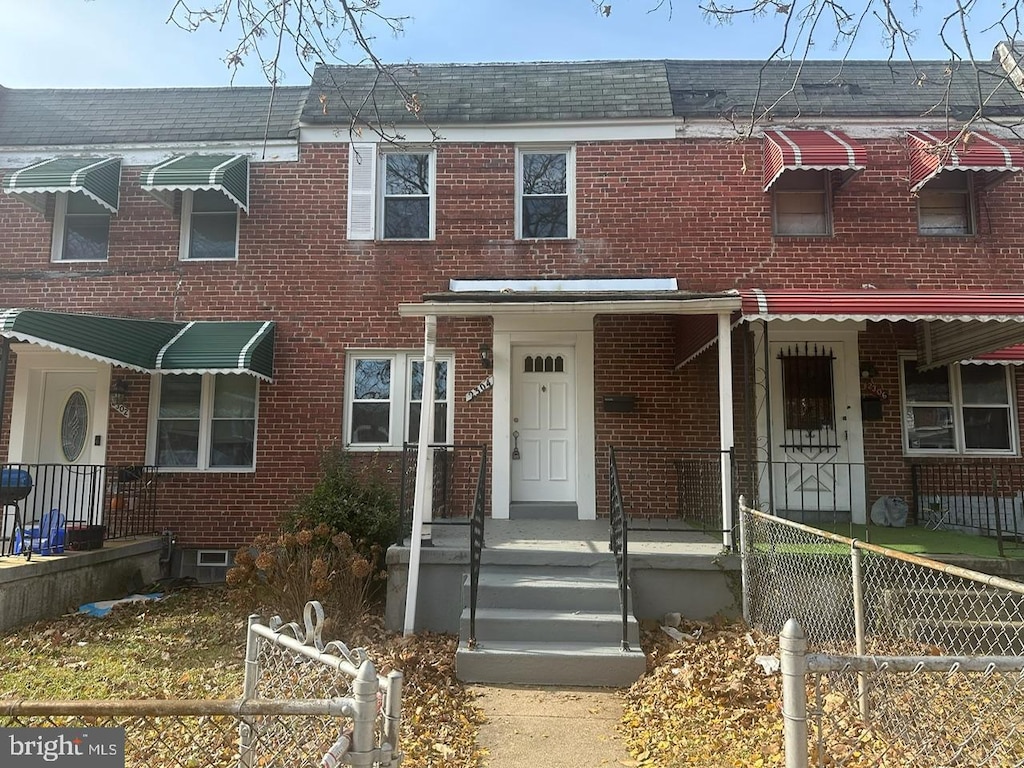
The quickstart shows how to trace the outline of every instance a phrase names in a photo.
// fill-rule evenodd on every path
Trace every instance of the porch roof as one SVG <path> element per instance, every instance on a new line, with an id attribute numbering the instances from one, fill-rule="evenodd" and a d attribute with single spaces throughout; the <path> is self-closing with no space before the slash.
<path id="1" fill-rule="evenodd" d="M 713 293 L 680 291 L 674 279 L 600 279 L 535 280 L 451 280 L 449 291 L 424 295 L 422 303 L 401 304 L 398 309 L 401 316 L 458 316 L 462 317 L 548 313 L 616 314 L 703 314 L 737 310 L 740 306 L 740 295 L 735 291 Z"/>
<path id="2" fill-rule="evenodd" d="M 149 373 L 241 373 L 271 381 L 273 361 L 273 323 L 268 321 L 197 321 L 189 322 L 139 319 L 59 312 L 31 309 L 0 309 L 0 336 L 84 357 L 117 366 Z"/>
<path id="3" fill-rule="evenodd" d="M 975 291 L 899 291 L 867 289 L 856 291 L 816 291 L 750 288 L 742 291 L 742 312 L 744 320 L 804 320 L 907 321 L 918 322 L 917 339 L 919 362 L 923 367 L 932 367 L 966 360 L 1024 343 L 1024 293 Z"/>

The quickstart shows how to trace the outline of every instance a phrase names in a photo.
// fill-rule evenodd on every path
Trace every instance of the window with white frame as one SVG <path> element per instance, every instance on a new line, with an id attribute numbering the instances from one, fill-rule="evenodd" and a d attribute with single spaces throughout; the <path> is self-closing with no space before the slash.
<path id="1" fill-rule="evenodd" d="M 921 370 L 913 358 L 903 358 L 901 367 L 904 447 L 908 453 L 1015 453 L 1018 445 L 1012 372 L 1008 366 L 967 364 L 943 366 Z"/>
<path id="2" fill-rule="evenodd" d="M 104 261 L 108 258 L 109 232 L 111 212 L 84 194 L 76 192 L 57 194 L 55 202 L 52 254 L 52 261 Z"/>
<path id="3" fill-rule="evenodd" d="M 351 144 L 349 155 L 348 219 L 348 238 L 354 240 L 362 239 L 403 240 L 433 240 L 435 227 L 435 151 L 389 148 L 383 151 L 377 144 Z"/>
<path id="4" fill-rule="evenodd" d="M 233 374 L 182 374 L 156 376 L 154 390 L 154 422 L 151 427 L 151 461 L 162 468 L 206 470 L 246 470 L 254 468 L 258 394 L 258 382 L 252 376 Z"/>
<path id="5" fill-rule="evenodd" d="M 517 237 L 521 239 L 562 239 L 575 237 L 575 206 L 574 153 L 572 149 L 519 149 L 517 156 Z"/>
<path id="6" fill-rule="evenodd" d="M 424 364 L 421 353 L 405 351 L 368 351 L 349 354 L 346 381 L 346 441 L 350 447 L 401 448 L 404 442 L 418 442 L 421 410 L 424 397 Z M 431 443 L 449 443 L 453 428 L 453 357 L 439 354 L 435 360 L 435 377 L 433 390 L 434 412 L 434 429 Z"/>
<path id="7" fill-rule="evenodd" d="M 830 204 L 829 175 L 827 171 L 793 170 L 784 173 L 772 186 L 773 206 L 773 231 L 775 235 L 790 236 L 821 236 L 830 235 L 832 230 Z"/>
<path id="8" fill-rule="evenodd" d="M 972 235 L 975 231 L 971 172 L 950 171 L 941 173 L 918 192 L 919 233 L 923 235 L 944 236 Z"/>
<path id="9" fill-rule="evenodd" d="M 181 258 L 185 260 L 231 260 L 237 258 L 237 248 L 239 217 L 237 205 L 228 196 L 217 190 L 187 190 L 182 192 L 181 209 Z"/>

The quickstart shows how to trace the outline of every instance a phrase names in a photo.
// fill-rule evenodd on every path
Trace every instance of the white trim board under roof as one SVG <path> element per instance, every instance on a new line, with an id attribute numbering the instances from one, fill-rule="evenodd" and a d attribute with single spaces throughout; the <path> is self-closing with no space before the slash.
<path id="1" fill-rule="evenodd" d="M 545 122 L 507 124 L 431 125 L 438 134 L 436 138 L 429 128 L 418 126 L 403 126 L 401 132 L 403 138 L 399 145 L 442 143 L 533 143 L 564 144 L 568 141 L 608 141 L 663 140 L 675 138 L 682 120 L 677 118 L 643 121 Z M 354 137 L 346 130 L 339 131 L 336 127 L 302 125 L 299 134 L 299 144 L 366 142 L 383 141 L 372 128 L 364 128 L 360 136 Z"/>
<path id="2" fill-rule="evenodd" d="M 510 293 L 515 292 L 535 293 L 544 292 L 617 292 L 632 291 L 643 292 L 666 291 L 679 291 L 676 278 L 597 278 L 595 279 L 542 279 L 538 280 L 522 279 L 471 279 L 465 280 L 453 279 L 449 280 L 449 290 L 454 293 L 467 292 L 475 293 L 486 292 Z"/>
<path id="3" fill-rule="evenodd" d="M 120 157 L 124 167 L 152 167 L 179 155 L 200 154 L 246 155 L 251 163 L 296 162 L 299 156 L 297 140 L 267 142 L 266 148 L 262 142 L 181 144 L 151 145 L 99 145 L 81 146 L 77 145 L 55 146 L 0 146 L 0 168 L 20 168 L 49 158 L 85 155 L 107 155 Z"/>

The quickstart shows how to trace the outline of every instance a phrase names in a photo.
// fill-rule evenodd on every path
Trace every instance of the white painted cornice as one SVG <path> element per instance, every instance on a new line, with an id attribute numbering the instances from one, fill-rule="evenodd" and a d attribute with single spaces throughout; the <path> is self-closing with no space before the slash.
<path id="1" fill-rule="evenodd" d="M 124 166 L 151 166 L 164 161 L 175 155 L 190 154 L 218 154 L 247 155 L 252 163 L 294 162 L 298 160 L 299 146 L 296 140 L 278 140 L 266 142 L 202 142 L 171 144 L 100 144 L 78 145 L 45 145 L 29 147 L 0 147 L 0 167 L 9 168 L 23 167 L 50 157 L 91 155 L 121 157 Z"/>

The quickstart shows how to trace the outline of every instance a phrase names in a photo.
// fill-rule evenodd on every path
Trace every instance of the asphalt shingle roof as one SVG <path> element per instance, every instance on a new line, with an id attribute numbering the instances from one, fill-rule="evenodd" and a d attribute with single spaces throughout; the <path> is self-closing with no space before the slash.
<path id="1" fill-rule="evenodd" d="M 299 110 L 306 97 L 306 87 L 278 88 L 268 122 L 271 88 L 69 89 L 3 89 L 0 93 L 0 146 L 27 146 L 234 141 L 293 138 L 297 135 Z"/>
<path id="2" fill-rule="evenodd" d="M 947 62 L 825 61 L 790 62 L 646 60 L 553 63 L 449 65 L 410 65 L 396 68 L 396 77 L 417 97 L 427 124 L 664 118 L 749 118 L 752 109 L 759 119 L 769 106 L 774 117 L 869 117 L 946 116 L 963 119 L 985 102 L 988 115 L 1024 115 L 1024 98 L 1011 86 L 996 61 L 952 64 Z M 352 106 L 363 104 L 361 118 L 391 124 L 409 124 L 416 121 L 392 86 L 367 67 L 324 66 L 317 68 L 301 118 L 307 124 L 344 124 L 350 121 Z"/>
<path id="3" fill-rule="evenodd" d="M 412 65 L 396 68 L 395 73 L 406 89 L 416 94 L 429 124 L 499 123 L 547 120 L 569 121 L 574 120 L 660 118 L 671 114 L 671 103 L 665 79 L 664 62 L 654 60 L 498 64 Z M 322 66 L 316 69 L 302 118 L 306 124 L 345 124 L 352 113 L 345 103 L 357 105 L 368 102 L 361 112 L 364 119 L 378 119 L 385 123 L 411 123 L 416 121 L 393 87 L 368 67 Z"/>

